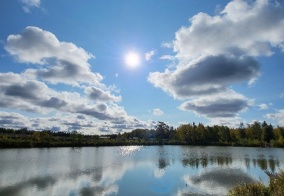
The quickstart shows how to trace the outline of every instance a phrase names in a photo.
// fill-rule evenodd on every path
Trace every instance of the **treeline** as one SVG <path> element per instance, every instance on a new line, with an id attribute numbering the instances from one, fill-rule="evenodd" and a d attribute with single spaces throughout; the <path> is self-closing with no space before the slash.
<path id="1" fill-rule="evenodd" d="M 71 132 L 72 133 L 66 132 L 53 132 L 49 130 L 37 131 L 28 130 L 27 128 L 24 128 L 16 130 L 12 129 L 0 128 L 0 148 L 18 148 L 41 147 L 53 147 L 86 146 L 93 146 L 95 141 L 98 136 L 83 135 L 75 131 Z"/>
<path id="2" fill-rule="evenodd" d="M 205 126 L 200 123 L 184 124 L 175 129 L 163 122 L 158 122 L 157 126 L 153 129 L 136 129 L 130 132 L 126 132 L 122 133 L 105 135 L 101 136 L 97 135 L 85 135 L 81 134 L 76 131 L 68 132 L 53 132 L 49 130 L 39 131 L 32 131 L 25 128 L 16 130 L 12 129 L 0 128 L 0 148 L 23 147 L 42 147 L 93 146 L 131 145 L 159 145 L 163 144 L 168 145 L 215 145 L 238 146 L 259 146 L 263 147 L 267 146 L 278 147 L 284 147 L 284 127 L 273 127 L 270 123 L 269 125 L 264 121 L 263 123 L 257 122 L 246 125 L 242 124 L 237 128 L 230 128 L 226 126 L 221 126 L 217 125 L 213 126 Z"/>
<path id="3" fill-rule="evenodd" d="M 284 127 L 274 127 L 270 124 L 268 125 L 265 121 L 262 123 L 256 121 L 252 124 L 245 125 L 241 123 L 238 128 L 230 128 L 226 126 L 221 126 L 217 125 L 211 126 L 205 126 L 201 123 L 196 125 L 195 123 L 189 124 L 184 124 L 175 129 L 174 129 L 163 122 L 159 122 L 155 130 L 151 130 L 137 129 L 131 132 L 122 134 L 123 135 L 118 134 L 117 137 L 128 138 L 138 138 L 143 140 L 147 140 L 147 138 L 151 138 L 160 143 L 175 144 L 200 145 L 217 145 L 250 146 L 265 146 L 280 147 L 284 147 Z"/>

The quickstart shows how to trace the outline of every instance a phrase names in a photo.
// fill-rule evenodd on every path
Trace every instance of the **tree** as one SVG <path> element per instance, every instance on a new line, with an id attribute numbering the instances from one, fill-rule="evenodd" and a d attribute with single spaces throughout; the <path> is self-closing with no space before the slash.
<path id="1" fill-rule="evenodd" d="M 219 130 L 215 128 L 210 126 L 207 126 L 208 136 L 208 141 L 210 141 L 210 143 L 218 142 L 219 140 L 218 131 Z"/>
<path id="2" fill-rule="evenodd" d="M 131 132 L 133 138 L 134 137 L 138 137 L 140 139 L 148 139 L 149 137 L 149 131 L 144 129 L 135 129 Z"/>
<path id="3" fill-rule="evenodd" d="M 176 132 L 174 128 L 171 126 L 169 130 L 169 139 L 171 140 L 175 139 Z"/>
<path id="4" fill-rule="evenodd" d="M 243 122 L 241 122 L 239 128 L 240 135 L 239 133 L 240 139 L 244 139 L 246 135 L 245 134 L 245 130 L 246 128 Z"/>
<path id="5" fill-rule="evenodd" d="M 255 121 L 252 125 L 248 125 L 247 129 L 246 130 L 246 137 L 249 139 L 261 141 L 261 135 L 262 131 L 261 130 L 261 126 L 259 122 Z"/>
<path id="6" fill-rule="evenodd" d="M 238 129 L 230 129 L 230 137 L 233 142 L 238 142 L 242 139 L 240 135 L 241 135 L 240 132 L 240 130 Z"/>
<path id="7" fill-rule="evenodd" d="M 218 130 L 219 140 L 222 142 L 227 142 L 231 141 L 230 133 L 230 129 L 226 126 L 218 126 Z"/>
<path id="8" fill-rule="evenodd" d="M 273 134 L 275 141 L 276 139 L 277 144 L 283 146 L 284 144 L 284 127 L 278 127 L 274 129 L 273 130 Z"/>
<path id="9" fill-rule="evenodd" d="M 192 128 L 193 127 L 189 124 L 182 124 L 184 125 L 180 125 L 177 129 L 176 132 L 176 136 L 179 141 L 188 141 L 189 139 L 189 133 Z"/>
<path id="10" fill-rule="evenodd" d="M 271 124 L 269 125 L 264 121 L 262 124 L 262 129 L 261 140 L 262 142 L 266 142 L 269 143 L 272 138 L 273 140 L 273 128 Z"/>
<path id="11" fill-rule="evenodd" d="M 156 126 L 156 138 L 161 139 L 169 139 L 169 130 L 170 128 L 166 123 L 162 122 L 158 122 L 158 124 Z"/>
<path id="12" fill-rule="evenodd" d="M 198 141 L 202 143 L 205 143 L 208 137 L 207 131 L 203 124 L 201 123 L 199 123 L 196 129 L 196 132 L 198 136 Z"/>
<path id="13" fill-rule="evenodd" d="M 81 142 L 83 137 L 83 135 L 75 130 L 74 129 L 71 133 L 71 135 L 70 135 L 72 139 L 73 145 L 77 145 L 82 143 Z"/>
<path id="14" fill-rule="evenodd" d="M 40 139 L 40 132 L 36 131 L 35 131 L 32 136 L 32 137 L 35 141 L 39 141 Z"/>

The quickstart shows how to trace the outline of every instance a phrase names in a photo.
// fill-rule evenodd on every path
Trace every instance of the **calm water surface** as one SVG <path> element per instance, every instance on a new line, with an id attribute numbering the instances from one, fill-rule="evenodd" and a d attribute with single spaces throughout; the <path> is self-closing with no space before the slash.
<path id="1" fill-rule="evenodd" d="M 264 171 L 266 170 L 276 172 L 284 168 L 284 149 L 270 148 L 215 147 L 162 146 L 152 146 L 148 147 L 136 146 L 130 146 L 128 147 L 103 147 L 65 148 L 20 149 L 10 149 L 0 150 L 0 195 L 67 195 L 71 196 L 82 195 L 180 195 L 226 195 L 229 189 L 239 183 L 246 182 L 262 181 L 267 184 L 268 178 Z"/>

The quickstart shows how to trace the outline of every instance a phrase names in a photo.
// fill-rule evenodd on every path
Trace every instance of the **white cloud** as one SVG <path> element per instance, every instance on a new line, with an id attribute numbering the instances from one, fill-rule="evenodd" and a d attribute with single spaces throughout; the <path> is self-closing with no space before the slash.
<path id="1" fill-rule="evenodd" d="M 117 96 L 113 95 L 108 91 L 104 91 L 101 89 L 94 87 L 87 87 L 85 88 L 85 92 L 89 97 L 90 99 L 98 101 L 107 102 L 118 102 L 122 100 L 121 96 Z"/>
<path id="2" fill-rule="evenodd" d="M 284 98 L 284 93 L 281 93 L 280 96 L 280 98 Z"/>
<path id="3" fill-rule="evenodd" d="M 37 27 L 31 26 L 27 26 L 21 34 L 13 35 L 9 35 L 7 39 L 7 44 L 5 47 L 8 52 L 12 55 L 16 57 L 19 62 L 25 63 L 42 64 L 40 65 L 48 64 L 48 61 L 54 58 L 62 59 L 63 60 L 70 59 L 71 62 L 84 63 L 92 57 L 92 55 L 88 53 L 83 49 L 76 46 L 75 44 L 66 42 L 61 42 L 57 39 L 55 35 L 50 32 L 41 29 Z"/>
<path id="4" fill-rule="evenodd" d="M 182 104 L 181 103 L 180 109 L 186 111 L 194 111 L 197 115 L 202 115 L 208 118 L 231 118 L 236 117 L 237 112 L 243 111 L 250 107 L 253 103 L 253 100 L 248 99 L 242 95 L 230 90 L 224 92 L 216 94 L 209 96 L 204 96 L 187 101 Z"/>
<path id="5" fill-rule="evenodd" d="M 175 60 L 175 56 L 169 55 L 164 55 L 159 58 L 162 60 Z"/>
<path id="6" fill-rule="evenodd" d="M 247 1 L 239 0 L 228 3 L 225 8 L 214 16 L 211 16 L 205 13 L 198 13 L 190 19 L 190 25 L 181 27 L 175 34 L 175 39 L 173 42 L 163 43 L 164 48 L 173 45 L 173 49 L 176 53 L 175 57 L 178 61 L 174 67 L 168 68 L 163 72 L 153 72 L 149 74 L 148 81 L 156 87 L 173 96 L 175 99 L 188 100 L 180 106 L 181 110 L 194 111 L 196 114 L 204 116 L 210 120 L 218 120 L 222 121 L 228 117 L 239 118 L 238 113 L 250 107 L 253 101 L 235 92 L 231 93 L 227 96 L 226 93 L 231 91 L 229 89 L 232 84 L 239 83 L 246 81 L 249 85 L 253 84 L 260 75 L 260 69 L 256 57 L 265 55 L 266 56 L 273 55 L 273 49 L 279 48 L 284 52 L 284 9 L 282 4 L 266 0 Z M 170 56 L 165 55 L 161 59 L 171 59 Z"/>
<path id="7" fill-rule="evenodd" d="M 0 94 L 0 107 L 19 109 L 31 112 L 42 113 L 46 113 L 54 110 L 62 112 L 65 112 L 77 114 L 84 114 L 102 120 L 115 120 L 121 116 L 125 116 L 126 114 L 124 110 L 114 104 L 107 105 L 103 103 L 94 103 L 90 102 L 87 98 L 82 96 L 76 92 L 69 92 L 65 91 L 61 92 L 58 92 L 50 88 L 42 82 L 35 80 L 30 80 L 19 75 L 15 74 L 0 74 L 0 85 L 1 89 Z M 97 93 L 97 99 L 101 100 L 103 98 L 108 98 L 107 102 L 116 100 L 118 101 L 119 97 L 116 97 L 107 92 L 102 91 L 97 89 L 99 93 Z M 88 95 L 94 99 L 94 92 L 93 91 Z"/>
<path id="8" fill-rule="evenodd" d="M 160 116 L 164 114 L 162 110 L 158 108 L 155 109 L 154 108 L 152 114 L 156 116 Z"/>
<path id="9" fill-rule="evenodd" d="M 145 54 L 145 60 L 147 61 L 151 60 L 152 57 L 156 54 L 156 50 L 152 50 L 146 53 Z"/>
<path id="10" fill-rule="evenodd" d="M 153 123 L 142 121 L 127 114 L 123 107 L 116 104 L 122 100 L 121 96 L 112 94 L 112 92 L 120 93 L 114 85 L 107 86 L 101 82 L 103 78 L 99 73 L 93 73 L 90 68 L 91 66 L 87 61 L 94 56 L 72 43 L 62 42 L 58 40 L 54 34 L 36 27 L 27 27 L 21 34 L 8 36 L 7 43 L 4 48 L 20 63 L 31 63 L 30 67 L 35 67 L 24 70 L 21 74 L 11 73 L 0 73 L 0 108 L 11 109 L 20 113 L 11 115 L 16 116 L 18 120 L 10 120 L 13 118 L 4 113 L 0 120 L 0 124 L 6 127 L 27 127 L 31 129 L 79 130 L 88 133 L 100 133 L 104 132 L 113 133 L 132 130 L 136 128 L 150 128 Z M 54 88 L 58 85 L 50 85 L 50 83 L 54 84 L 63 83 L 71 88 L 69 91 L 59 91 Z M 19 114 L 24 111 L 30 113 L 35 113 L 39 114 L 39 118 L 24 117 Z M 55 112 L 59 113 L 63 116 L 50 118 L 46 117 Z"/>
<path id="11" fill-rule="evenodd" d="M 131 116 L 128 116 L 122 107 L 114 104 L 102 104 L 104 103 L 97 104 L 88 102 L 88 99 L 83 97 L 76 93 L 66 92 L 56 92 L 49 89 L 43 89 L 43 96 L 34 97 L 33 92 L 39 92 L 39 88 L 40 84 L 34 83 L 35 90 L 28 91 L 28 94 L 23 92 L 31 86 L 24 85 L 20 85 L 22 89 L 18 88 L 19 92 L 13 90 L 14 86 L 11 85 L 5 89 L 1 85 L 0 102 L 0 107 L 3 108 L 14 109 L 17 111 L 27 111 L 31 113 L 44 113 L 47 115 L 38 115 L 38 118 L 32 118 L 28 116 L 24 116 L 18 113 L 0 112 L 0 126 L 10 128 L 20 128 L 25 127 L 36 130 L 50 129 L 54 129 L 58 131 L 77 130 L 89 134 L 98 134 L 106 131 L 109 133 L 116 133 L 116 132 L 132 130 L 136 128 L 152 128 L 152 122 L 147 122 L 141 121 Z M 45 117 L 54 112 L 57 112 L 61 115 L 56 115 L 52 117 Z M 28 96 L 31 91 L 32 95 Z"/>
<path id="12" fill-rule="evenodd" d="M 210 118 L 208 124 L 208 125 L 212 126 L 217 125 L 221 125 L 230 127 L 235 128 L 239 128 L 241 123 L 247 124 L 245 120 L 244 120 L 236 114 L 234 117 L 230 118 Z"/>
<path id="13" fill-rule="evenodd" d="M 252 56 L 267 55 L 273 54 L 272 47 L 280 47 L 283 51 L 284 47 L 284 33 L 283 29 L 284 23 L 284 9 L 281 5 L 265 0 L 257 0 L 250 3 L 243 0 L 239 0 L 237 1 L 231 1 L 219 15 L 211 16 L 205 13 L 200 13 L 192 17 L 190 21 L 191 25 L 188 27 L 182 27 L 176 34 L 176 39 L 174 42 L 174 48 L 180 58 L 194 58 L 203 55 L 218 55 L 222 54 L 231 55 L 250 55 Z"/>
<path id="14" fill-rule="evenodd" d="M 9 35 L 7 39 L 7 43 L 4 48 L 21 63 L 26 63 L 37 64 L 43 66 L 39 69 L 34 69 L 30 68 L 25 71 L 26 75 L 32 78 L 39 78 L 54 84 L 59 83 L 63 83 L 75 85 L 82 83 L 97 85 L 103 85 L 99 82 L 104 78 L 98 73 L 93 73 L 90 69 L 90 65 L 87 61 L 94 56 L 87 52 L 82 48 L 76 46 L 75 44 L 66 42 L 60 42 L 52 32 L 45 31 L 37 27 L 28 26 L 21 34 L 13 35 Z"/>
<path id="15" fill-rule="evenodd" d="M 162 45 L 162 47 L 169 48 L 173 48 L 173 43 L 171 42 L 163 42 Z"/>
<path id="16" fill-rule="evenodd" d="M 159 72 L 153 72 L 149 74 L 148 81 L 152 83 L 155 87 L 159 87 L 171 95 L 175 98 L 180 99 L 189 98 L 198 95 L 206 95 L 220 92 L 225 90 L 229 84 L 234 83 L 240 82 L 246 80 L 250 83 L 256 79 L 259 75 L 259 65 L 253 58 L 247 57 L 240 58 L 223 56 L 211 56 L 199 59 L 182 66 L 178 66 L 174 71 L 167 70 L 163 73 Z"/>
<path id="17" fill-rule="evenodd" d="M 278 121 L 278 122 L 280 126 L 284 126 L 284 109 L 280 109 L 279 111 L 278 109 L 276 113 L 272 113 L 266 114 L 266 117 L 270 119 L 272 119 Z"/>
<path id="18" fill-rule="evenodd" d="M 23 10 L 27 13 L 29 13 L 31 8 L 34 7 L 35 7 L 39 8 L 41 4 L 41 0 L 21 0 L 21 1 L 23 4 Z"/>
<path id="19" fill-rule="evenodd" d="M 20 114 L 12 112 L 4 112 L 0 111 L 0 126 L 2 127 L 13 128 L 17 129 L 18 128 L 30 127 L 31 125 L 31 124 L 28 118 Z"/>
<path id="20" fill-rule="evenodd" d="M 269 106 L 267 104 L 263 103 L 258 105 L 260 111 L 261 110 L 265 110 L 269 108 Z"/>

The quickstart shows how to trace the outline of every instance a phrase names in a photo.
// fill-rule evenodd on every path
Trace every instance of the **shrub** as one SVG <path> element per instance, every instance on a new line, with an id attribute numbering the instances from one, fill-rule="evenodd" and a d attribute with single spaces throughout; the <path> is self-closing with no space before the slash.
<path id="1" fill-rule="evenodd" d="M 270 173 L 271 172 L 266 172 L 266 173 L 270 178 L 269 190 L 271 194 L 271 195 L 276 196 L 283 196 L 284 194 L 284 172 L 282 171 L 281 170 L 278 174 Z"/>
<path id="2" fill-rule="evenodd" d="M 237 186 L 231 190 L 229 191 L 228 195 L 231 196 L 268 196 L 269 194 L 269 190 L 266 186 L 261 183 L 254 183 L 250 184 L 246 184 Z"/>
<path id="3" fill-rule="evenodd" d="M 228 194 L 230 196 L 278 196 L 283 196 L 284 194 L 284 172 L 282 171 L 281 170 L 278 174 L 271 172 L 266 171 L 265 173 L 269 176 L 270 180 L 269 185 L 267 188 L 264 184 L 260 183 L 255 183 L 249 184 L 239 185 L 230 190 Z"/>

